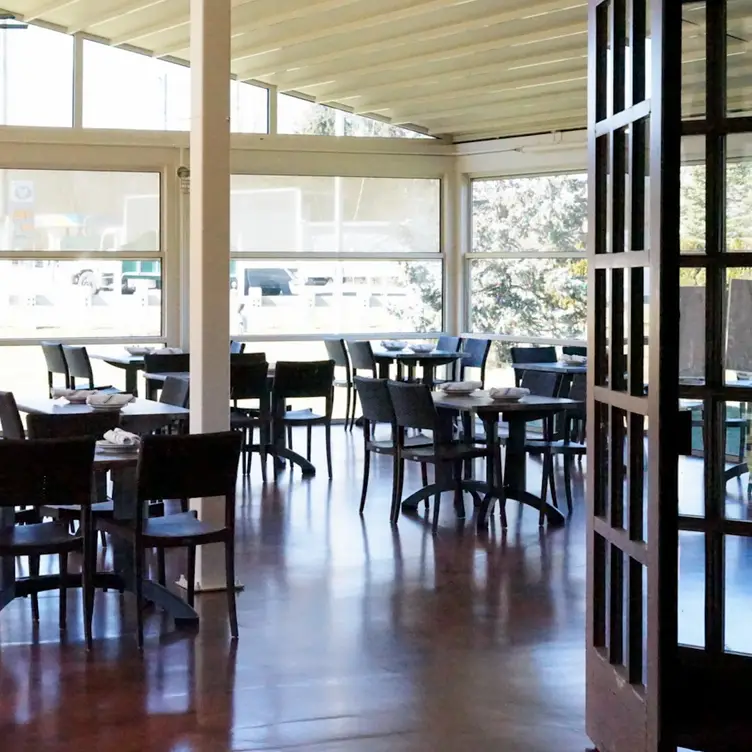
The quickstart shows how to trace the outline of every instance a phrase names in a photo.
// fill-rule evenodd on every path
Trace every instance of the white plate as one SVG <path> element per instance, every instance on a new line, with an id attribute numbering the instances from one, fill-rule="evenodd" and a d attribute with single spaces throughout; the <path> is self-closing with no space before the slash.
<path id="1" fill-rule="evenodd" d="M 524 396 L 499 396 L 495 397 L 491 396 L 491 401 L 498 403 L 516 403 L 520 401 Z"/>
<path id="2" fill-rule="evenodd" d="M 117 413 L 121 412 L 125 405 L 120 405 L 108 406 L 104 405 L 98 406 L 92 405 L 88 405 L 93 411 L 98 412 L 108 412 Z"/>
<path id="3" fill-rule="evenodd" d="M 464 395 L 469 395 L 482 388 L 481 382 L 467 381 L 469 382 L 452 382 L 445 384 L 440 388 L 447 394 Z"/>
<path id="4" fill-rule="evenodd" d="M 426 354 L 431 352 L 435 349 L 433 345 L 421 345 L 418 344 L 409 346 L 409 349 L 416 354 Z"/>

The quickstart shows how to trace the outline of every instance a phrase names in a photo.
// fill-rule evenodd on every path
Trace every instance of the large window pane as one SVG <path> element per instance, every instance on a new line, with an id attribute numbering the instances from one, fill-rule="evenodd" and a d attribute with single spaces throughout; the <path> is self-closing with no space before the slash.
<path id="1" fill-rule="evenodd" d="M 69 337 L 160 336 L 161 330 L 162 282 L 160 261 L 93 261 L 82 259 L 71 261 L 26 260 L 0 260 L 0 339 L 43 337 L 51 339 Z"/>
<path id="2" fill-rule="evenodd" d="M 473 238 L 472 247 L 474 252 L 516 253 L 525 252 L 550 252 L 575 253 L 585 251 L 587 230 L 587 180 L 585 175 L 577 174 L 472 181 L 472 220 Z"/>
<path id="3" fill-rule="evenodd" d="M 440 248 L 440 181 L 435 179 L 358 178 L 233 175 L 231 185 L 231 249 L 236 252 L 311 251 L 330 252 L 438 252 Z"/>
<path id="4" fill-rule="evenodd" d="M 233 259 L 231 263 L 231 332 L 238 335 L 247 334 L 340 333 L 439 331 L 442 327 L 442 265 L 441 261 L 415 262 L 387 261 L 320 262 L 260 261 Z"/>
<path id="5" fill-rule="evenodd" d="M 160 249 L 160 177 L 158 173 L 36 170 L 0 170 L 0 193 L 2 200 L 0 250 L 87 251 L 111 250 L 156 251 Z"/>
<path id="6" fill-rule="evenodd" d="M 34 26 L 21 30 L 0 30 L 0 125 L 70 127 L 73 123 L 73 38 L 69 35 Z"/>
<path id="7" fill-rule="evenodd" d="M 470 277 L 471 327 L 473 332 L 485 332 L 525 337 L 537 337 L 571 339 L 582 338 L 585 333 L 587 302 L 587 284 L 586 263 L 585 259 L 503 259 L 471 260 L 470 265 Z"/>
<path id="8" fill-rule="evenodd" d="M 83 127 L 149 130 L 189 130 L 191 121 L 191 75 L 188 67 L 87 40 L 84 42 Z M 268 90 L 249 84 L 233 81 L 229 82 L 231 102 L 231 130 L 235 132 L 267 132 Z"/>
<path id="9" fill-rule="evenodd" d="M 278 132 L 284 134 L 402 138 L 430 138 L 432 137 L 411 130 L 380 121 L 311 102 L 290 95 L 280 94 L 278 98 Z"/>

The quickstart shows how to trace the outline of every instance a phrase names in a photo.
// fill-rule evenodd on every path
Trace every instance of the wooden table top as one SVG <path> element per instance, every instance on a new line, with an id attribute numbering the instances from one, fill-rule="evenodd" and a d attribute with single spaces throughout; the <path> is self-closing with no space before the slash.
<path id="1" fill-rule="evenodd" d="M 117 354 L 109 354 L 93 352 L 89 354 L 90 359 L 100 360 L 106 362 L 123 366 L 130 366 L 142 368 L 144 367 L 144 355 L 131 355 L 124 351 L 123 353 Z"/>
<path id="2" fill-rule="evenodd" d="M 546 411 L 556 412 L 582 404 L 578 401 L 564 398 L 548 397 L 529 395 L 516 402 L 491 400 L 488 391 L 479 391 L 469 395 L 453 395 L 438 391 L 433 394 L 434 403 L 439 408 L 456 410 L 461 412 L 476 411 L 507 413 L 537 412 Z"/>
<path id="3" fill-rule="evenodd" d="M 511 366 L 516 370 L 523 370 L 539 371 L 564 374 L 576 374 L 587 373 L 587 364 L 574 364 L 558 362 L 549 362 L 547 363 L 515 363 Z"/>
<path id="4" fill-rule="evenodd" d="M 17 405 L 20 412 L 49 415 L 70 414 L 85 414 L 94 412 L 91 407 L 85 404 L 61 404 L 55 400 L 43 398 L 18 398 Z M 121 412 L 122 416 L 128 417 L 151 416 L 188 416 L 190 411 L 184 408 L 149 400 L 139 398 L 126 405 Z"/>
<path id="5" fill-rule="evenodd" d="M 94 459 L 94 469 L 97 471 L 104 471 L 120 469 L 136 466 L 138 461 L 138 452 L 133 451 L 120 453 L 104 452 L 96 449 Z"/>
<path id="6" fill-rule="evenodd" d="M 469 353 L 434 350 L 426 353 L 416 353 L 408 349 L 398 351 L 376 350 L 372 353 L 376 360 L 427 360 L 458 359 L 468 357 Z"/>

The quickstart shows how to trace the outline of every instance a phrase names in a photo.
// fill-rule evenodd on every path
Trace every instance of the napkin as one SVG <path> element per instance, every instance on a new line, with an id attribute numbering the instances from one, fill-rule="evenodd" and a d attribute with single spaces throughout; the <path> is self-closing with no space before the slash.
<path id="1" fill-rule="evenodd" d="M 52 398 L 55 399 L 64 398 L 69 401 L 73 402 L 74 401 L 82 402 L 87 400 L 89 396 L 97 394 L 97 390 L 79 390 L 64 388 L 52 388 Z"/>
<path id="2" fill-rule="evenodd" d="M 493 399 L 520 399 L 530 395 L 530 389 L 519 387 L 503 387 L 501 388 L 493 388 L 489 390 L 489 396 Z"/>
<path id="3" fill-rule="evenodd" d="M 483 385 L 481 381 L 463 381 L 459 382 L 448 382 L 442 385 L 442 389 L 446 392 L 459 391 L 469 391 L 482 389 Z"/>
<path id="4" fill-rule="evenodd" d="M 133 396 L 129 394 L 111 393 L 94 393 L 89 396 L 86 401 L 89 406 L 96 407 L 109 407 L 113 408 L 118 407 L 122 408 L 133 400 Z"/>
<path id="5" fill-rule="evenodd" d="M 140 437 L 137 435 L 126 431 L 120 428 L 115 428 L 106 432 L 105 431 L 103 438 L 110 443 L 123 446 L 134 446 L 140 442 Z"/>

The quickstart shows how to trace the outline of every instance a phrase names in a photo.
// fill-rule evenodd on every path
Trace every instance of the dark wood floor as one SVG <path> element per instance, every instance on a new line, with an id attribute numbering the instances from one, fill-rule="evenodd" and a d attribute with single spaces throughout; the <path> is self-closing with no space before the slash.
<path id="1" fill-rule="evenodd" d="M 510 528 L 505 532 L 492 525 L 486 537 L 478 538 L 471 522 L 458 526 L 448 496 L 442 510 L 442 527 L 434 538 L 425 519 L 402 516 L 397 530 L 388 525 L 389 460 L 375 460 L 375 478 L 363 521 L 358 514 L 362 435 L 336 429 L 335 481 L 330 484 L 323 474 L 309 482 L 287 472 L 263 490 L 256 465 L 238 513 L 238 574 L 246 589 L 239 596 L 240 641 L 231 648 L 222 593 L 200 596 L 201 629 L 197 636 L 178 632 L 155 612 L 148 617 L 147 645 L 142 659 L 136 649 L 133 600 L 115 593 L 97 594 L 94 651 L 88 656 L 83 648 L 79 598 L 69 597 L 69 631 L 62 639 L 57 628 L 57 595 L 42 596 L 40 626 L 32 625 L 28 601 L 15 601 L 0 616 L 0 748 L 20 752 L 98 750 L 173 752 L 300 749 L 315 752 L 456 752 L 463 750 L 519 752 L 581 752 L 589 744 L 584 733 L 584 652 L 585 560 L 582 474 L 575 474 L 576 512 L 565 529 L 539 531 L 536 512 L 509 502 Z M 537 485 L 537 463 L 531 461 L 530 488 Z M 318 441 L 316 459 L 323 466 L 323 446 Z M 418 476 L 413 473 L 407 486 L 418 487 Z"/>

